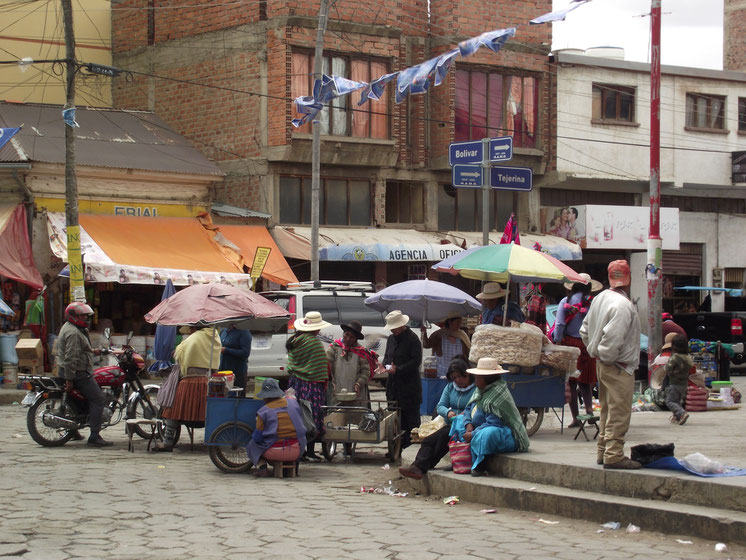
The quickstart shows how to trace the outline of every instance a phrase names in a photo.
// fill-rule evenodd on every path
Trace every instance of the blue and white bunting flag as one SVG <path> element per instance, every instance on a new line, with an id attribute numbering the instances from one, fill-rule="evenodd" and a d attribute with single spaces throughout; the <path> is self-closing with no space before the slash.
<path id="1" fill-rule="evenodd" d="M 540 24 L 557 21 L 564 21 L 567 14 L 575 9 L 592 0 L 572 0 L 571 6 L 549 13 L 540 16 L 531 20 L 529 24 Z"/>
<path id="2" fill-rule="evenodd" d="M 509 39 L 515 36 L 516 28 L 511 28 L 489 31 L 478 36 L 459 43 L 458 47 L 462 57 L 466 57 L 472 55 L 482 46 L 484 46 L 495 52 L 499 51 Z"/>
<path id="3" fill-rule="evenodd" d="M 0 149 L 22 128 L 18 127 L 13 128 L 0 128 Z"/>

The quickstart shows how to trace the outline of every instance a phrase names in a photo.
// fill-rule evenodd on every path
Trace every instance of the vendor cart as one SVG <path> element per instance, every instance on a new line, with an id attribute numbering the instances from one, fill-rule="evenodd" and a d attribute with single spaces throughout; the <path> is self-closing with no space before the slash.
<path id="1" fill-rule="evenodd" d="M 249 398 L 220 398 L 208 397 L 206 410 L 205 433 L 205 443 L 208 448 L 210 458 L 216 467 L 225 473 L 237 473 L 244 472 L 252 466 L 247 454 L 247 447 L 251 438 L 256 425 L 256 413 L 264 404 L 264 400 Z"/>
<path id="2" fill-rule="evenodd" d="M 326 459 L 331 461 L 336 453 L 338 444 L 343 444 L 346 459 L 351 459 L 357 444 L 377 444 L 387 440 L 388 446 L 387 456 L 393 460 L 399 457 L 401 450 L 401 438 L 404 432 L 400 428 L 399 409 L 394 401 L 378 400 L 370 400 L 370 407 L 358 406 L 346 406 L 342 404 L 330 406 L 323 406 L 325 432 L 322 438 L 322 450 Z"/>
<path id="3" fill-rule="evenodd" d="M 528 435 L 531 436 L 537 432 L 543 421 L 545 409 L 551 409 L 560 421 L 562 434 L 564 423 L 565 389 L 565 372 L 548 366 L 526 367 L 510 365 L 503 365 L 510 373 L 503 376 L 506 382 L 524 422 Z M 560 414 L 556 409 L 562 409 Z"/>

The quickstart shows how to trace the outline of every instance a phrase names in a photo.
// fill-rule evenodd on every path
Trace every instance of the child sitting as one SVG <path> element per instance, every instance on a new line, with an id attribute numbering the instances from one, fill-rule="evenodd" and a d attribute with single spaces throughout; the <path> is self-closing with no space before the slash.
<path id="1" fill-rule="evenodd" d="M 689 350 L 687 338 L 680 334 L 676 334 L 671 341 L 672 354 L 665 366 L 665 370 L 669 383 L 665 390 L 666 407 L 674 414 L 669 421 L 676 424 L 683 425 L 690 415 L 681 407 L 687 391 L 687 385 L 690 373 L 694 370 L 693 361 L 689 354 Z"/>

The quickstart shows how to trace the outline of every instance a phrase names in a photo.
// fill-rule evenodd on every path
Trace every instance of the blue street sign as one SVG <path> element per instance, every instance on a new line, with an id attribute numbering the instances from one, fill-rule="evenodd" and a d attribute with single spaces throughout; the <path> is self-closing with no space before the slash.
<path id="1" fill-rule="evenodd" d="M 490 168 L 491 187 L 495 189 L 518 191 L 532 191 L 532 168 L 510 167 L 499 166 Z"/>
<path id="2" fill-rule="evenodd" d="M 455 187 L 478 188 L 482 186 L 482 167 L 475 165 L 454 165 L 452 169 L 452 185 Z"/>
<path id="3" fill-rule="evenodd" d="M 513 145 L 513 137 L 500 137 L 498 138 L 489 139 L 489 162 L 508 161 L 512 159 Z"/>
<path id="4" fill-rule="evenodd" d="M 476 141 L 453 143 L 449 145 L 449 165 L 453 166 L 457 164 L 468 164 L 481 163 L 483 159 L 482 140 L 476 140 Z"/>

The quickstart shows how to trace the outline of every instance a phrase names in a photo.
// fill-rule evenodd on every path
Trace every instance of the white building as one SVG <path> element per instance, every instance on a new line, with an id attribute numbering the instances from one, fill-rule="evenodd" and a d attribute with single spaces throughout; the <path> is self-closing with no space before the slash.
<path id="1" fill-rule="evenodd" d="M 531 198 L 528 218 L 533 229 L 577 237 L 584 249 L 583 268 L 599 279 L 605 279 L 605 265 L 615 258 L 629 258 L 633 268 L 632 294 L 643 317 L 647 310 L 647 290 L 645 277 L 647 230 L 649 219 L 650 64 L 623 61 L 623 49 L 602 48 L 585 51 L 568 49 L 552 54 L 556 70 L 556 170 L 547 174 Z M 691 303 L 699 303 L 700 294 L 673 289 L 685 285 L 742 287 L 746 265 L 746 73 L 663 66 L 661 81 L 661 217 L 663 241 L 664 311 L 674 312 Z M 712 310 L 722 310 L 726 302 L 723 295 L 712 295 Z M 567 214 L 578 223 L 570 233 Z"/>

